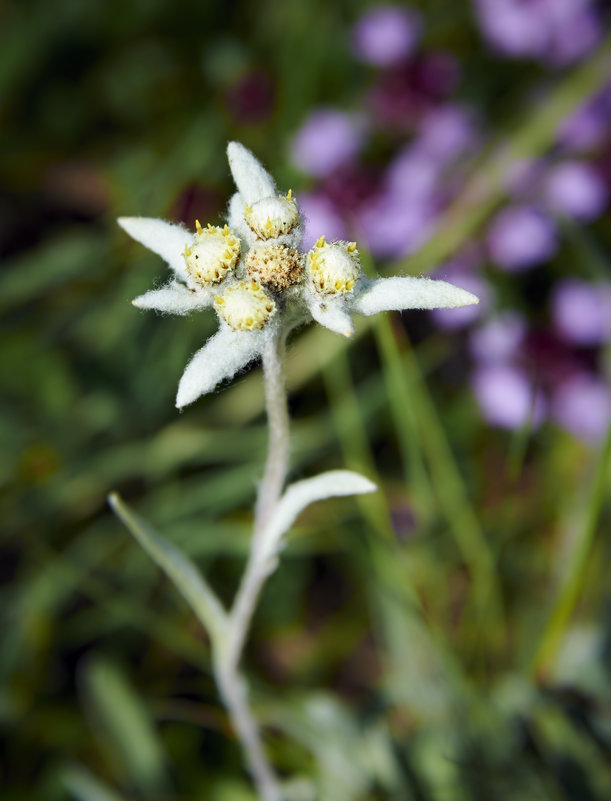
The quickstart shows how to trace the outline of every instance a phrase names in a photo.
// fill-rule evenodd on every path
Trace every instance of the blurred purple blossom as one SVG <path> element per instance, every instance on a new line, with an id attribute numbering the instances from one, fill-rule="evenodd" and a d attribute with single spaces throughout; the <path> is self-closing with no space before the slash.
<path id="1" fill-rule="evenodd" d="M 470 333 L 469 340 L 470 351 L 474 358 L 483 363 L 499 363 L 506 362 L 514 358 L 525 337 L 526 325 L 524 318 L 516 312 L 508 311 L 499 313 L 490 319 L 483 325 L 473 329 Z"/>
<path id="2" fill-rule="evenodd" d="M 525 372 L 517 367 L 506 365 L 483 365 L 476 370 L 471 381 L 474 393 L 484 417 L 489 424 L 509 429 L 519 429 L 531 421 L 535 425 L 539 424 L 545 416 L 545 403 L 543 398 L 538 392 L 536 398 L 531 384 Z"/>
<path id="3" fill-rule="evenodd" d="M 601 27 L 595 12 L 595 0 L 474 0 L 477 16 L 484 35 L 492 47 L 499 52 L 510 57 L 538 59 L 551 66 L 561 66 L 574 62 L 586 54 L 595 46 L 601 35 Z"/>
<path id="4" fill-rule="evenodd" d="M 555 227 L 549 218 L 540 210 L 532 206 L 511 206 L 501 211 L 492 221 L 487 234 L 487 243 L 491 259 L 500 268 L 510 271 L 521 271 L 548 260 L 557 250 L 557 239 Z"/>
<path id="5" fill-rule="evenodd" d="M 544 183 L 544 193 L 547 203 L 552 210 L 578 220 L 587 221 L 597 218 L 603 211 L 607 203 L 607 191 L 604 181 L 592 165 L 582 161 L 568 161 L 556 165 L 549 170 Z"/>
<path id="6" fill-rule="evenodd" d="M 519 2 L 519 0 L 475 0 L 476 13 L 484 35 L 493 48 L 504 54 L 515 57 L 537 57 L 545 48 L 548 35 L 546 27 L 541 24 L 540 10 L 536 2 Z"/>
<path id="7" fill-rule="evenodd" d="M 563 122 L 558 132 L 558 140 L 566 149 L 578 151 L 589 150 L 600 146 L 611 130 L 611 84 L 593 98 L 589 100 L 567 118 Z"/>
<path id="8" fill-rule="evenodd" d="M 582 373 L 570 377 L 559 385 L 553 395 L 551 405 L 552 415 L 556 422 L 579 438 L 593 444 L 601 443 L 611 421 L 611 393 L 607 384 L 599 378 L 593 375 Z"/>
<path id="9" fill-rule="evenodd" d="M 438 159 L 431 154 L 420 150 L 412 146 L 408 146 L 399 151 L 387 169 L 384 185 L 387 192 L 402 197 L 407 201 L 430 205 L 438 189 L 441 172 L 441 165 Z"/>
<path id="10" fill-rule="evenodd" d="M 302 244 L 305 249 L 311 248 L 321 235 L 325 235 L 331 240 L 337 240 L 346 239 L 347 233 L 344 222 L 331 201 L 323 195 L 315 193 L 300 194 L 298 199 L 300 208 L 305 220 L 303 240 Z"/>
<path id="11" fill-rule="evenodd" d="M 425 114 L 418 125 L 419 149 L 428 155 L 437 159 L 439 163 L 444 164 L 448 163 L 460 156 L 475 143 L 476 131 L 472 115 L 466 108 L 456 104 L 447 104 L 436 107 Z"/>
<path id="12" fill-rule="evenodd" d="M 349 162 L 355 157 L 362 146 L 366 137 L 366 124 L 364 118 L 359 115 L 345 113 L 335 109 L 321 107 L 311 113 L 295 136 L 291 147 L 293 162 L 306 173 L 316 177 L 323 177 Z"/>
<path id="13" fill-rule="evenodd" d="M 551 300 L 551 310 L 554 327 L 563 340 L 574 345 L 587 346 L 603 345 L 611 340 L 611 283 L 595 284 L 575 279 L 566 279 L 556 283 Z"/>
<path id="14" fill-rule="evenodd" d="M 436 217 L 434 208 L 426 203 L 419 203 L 399 193 L 389 192 L 380 195 L 363 204 L 356 212 L 355 219 L 357 234 L 365 243 L 374 256 L 385 258 L 404 256 L 414 252 L 426 242 L 432 234 Z"/>
<path id="15" fill-rule="evenodd" d="M 419 40 L 422 27 L 421 15 L 411 9 L 396 5 L 379 5 L 367 11 L 360 17 L 353 30 L 353 49 L 357 57 L 361 60 L 379 67 L 388 67 L 408 57 L 414 50 Z"/>

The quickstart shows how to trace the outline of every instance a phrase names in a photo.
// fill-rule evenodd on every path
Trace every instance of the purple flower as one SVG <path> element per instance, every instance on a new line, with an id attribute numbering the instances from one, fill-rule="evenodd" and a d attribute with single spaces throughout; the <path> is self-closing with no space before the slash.
<path id="1" fill-rule="evenodd" d="M 495 217 L 487 233 L 487 243 L 491 259 L 497 266 L 509 271 L 522 271 L 547 260 L 555 253 L 557 246 L 556 231 L 550 219 L 534 207 L 522 205 L 506 208 Z"/>
<path id="2" fill-rule="evenodd" d="M 475 129 L 470 113 L 459 105 L 448 104 L 434 109 L 425 114 L 418 127 L 419 139 L 419 148 L 427 154 L 437 159 L 443 164 L 447 164 L 465 152 L 475 139 Z"/>
<path id="3" fill-rule="evenodd" d="M 552 317 L 554 325 L 559 334 L 565 341 L 575 345 L 588 346 L 602 345 L 611 340 L 611 287 L 610 283 L 594 284 L 575 279 L 567 279 L 557 283 L 552 296 Z"/>
<path id="4" fill-rule="evenodd" d="M 474 358 L 483 363 L 499 363 L 508 361 L 513 358 L 524 339 L 526 331 L 526 325 L 524 319 L 517 312 L 507 311 L 496 315 L 483 325 L 474 329 L 470 332 L 469 341 L 470 351 Z"/>
<path id="5" fill-rule="evenodd" d="M 347 234 L 344 222 L 333 204 L 329 199 L 322 195 L 311 193 L 299 195 L 299 205 L 305 221 L 302 245 L 305 250 L 310 249 L 323 234 L 331 240 L 346 240 Z"/>
<path id="6" fill-rule="evenodd" d="M 557 212 L 579 220 L 586 221 L 594 219 L 602 214 L 607 202 L 607 191 L 603 180 L 594 168 L 586 162 L 574 161 L 569 161 L 557 165 L 549 171 L 545 180 L 544 189 L 545 198 L 550 208 Z"/>
<path id="7" fill-rule="evenodd" d="M 595 376 L 587 374 L 577 374 L 564 381 L 555 391 L 552 400 L 552 415 L 558 424 L 579 438 L 591 444 L 600 444 L 611 421 L 611 393 L 608 386 L 602 380 Z"/>
<path id="8" fill-rule="evenodd" d="M 562 66 L 576 61 L 592 49 L 601 36 L 601 26 L 593 8 L 594 4 L 591 0 L 496 0 L 475 0 L 478 19 L 485 37 L 494 49 L 501 53 L 514 58 L 535 58 L 551 66 Z"/>
<path id="9" fill-rule="evenodd" d="M 609 134 L 611 126 L 611 84 L 595 97 L 584 104 L 572 114 L 564 120 L 558 132 L 558 139 L 565 148 L 578 151 L 588 150 L 600 146 L 603 141 Z"/>
<path id="10" fill-rule="evenodd" d="M 388 168 L 385 179 L 385 186 L 389 192 L 415 203 L 431 203 L 439 187 L 441 168 L 440 162 L 429 153 L 421 152 L 414 147 L 408 146 L 399 152 Z"/>
<path id="11" fill-rule="evenodd" d="M 478 368 L 472 377 L 472 388 L 483 415 L 490 424 L 509 429 L 519 429 L 531 421 L 537 426 L 545 416 L 545 405 L 541 396 L 535 394 L 526 374 L 518 368 L 506 365 L 485 365 Z"/>
<path id="12" fill-rule="evenodd" d="M 306 173 L 319 178 L 324 177 L 352 160 L 361 148 L 366 135 L 366 127 L 363 118 L 357 115 L 352 115 L 330 108 L 319 108 L 311 113 L 294 138 L 291 149 L 294 162 Z"/>
<path id="13" fill-rule="evenodd" d="M 594 48 L 601 36 L 601 27 L 597 16 L 588 9 L 578 11 L 573 17 L 560 21 L 553 36 L 550 51 L 544 59 L 550 66 L 563 66 L 573 63 L 586 55 Z"/>
<path id="14" fill-rule="evenodd" d="M 434 206 L 423 202 L 419 202 L 395 192 L 387 192 L 368 201 L 356 212 L 355 219 L 359 237 L 363 239 L 374 256 L 386 258 L 403 256 L 414 252 L 425 243 L 432 234 L 436 217 Z"/>
<path id="15" fill-rule="evenodd" d="M 540 4 L 536 2 L 524 3 L 513 0 L 475 0 L 477 15 L 485 37 L 493 48 L 506 55 L 514 57 L 538 57 L 545 49 L 548 39 L 548 29 L 542 23 Z"/>
<path id="16" fill-rule="evenodd" d="M 353 48 L 356 56 L 363 61 L 381 67 L 388 67 L 408 57 L 413 51 L 419 39 L 422 26 L 420 17 L 415 11 L 398 6 L 387 5 L 375 7 L 363 14 L 353 29 Z"/>

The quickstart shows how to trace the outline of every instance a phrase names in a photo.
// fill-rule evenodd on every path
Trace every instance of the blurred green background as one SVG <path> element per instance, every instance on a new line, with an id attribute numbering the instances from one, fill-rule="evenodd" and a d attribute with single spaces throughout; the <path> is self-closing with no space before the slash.
<path id="1" fill-rule="evenodd" d="M 207 640 L 184 603 L 106 507 L 107 493 L 118 490 L 144 517 L 197 561 L 224 600 L 232 597 L 247 551 L 253 499 L 266 450 L 262 386 L 258 367 L 178 415 L 173 400 L 183 366 L 216 326 L 212 313 L 176 319 L 137 312 L 129 300 L 166 279 L 162 261 L 129 239 L 113 222 L 118 215 L 158 216 L 177 221 L 219 221 L 233 189 L 224 155 L 227 139 L 243 141 L 296 197 L 320 184 L 291 159 L 291 143 L 311 111 L 321 105 L 372 115 L 366 99 L 378 73 L 354 54 L 350 31 L 371 2 L 186 2 L 182 0 L 24 0 L 0 6 L 2 328 L 1 505 L 3 519 L 0 665 L 1 783 L 5 800 L 248 799 L 254 798 L 210 673 Z M 609 438 L 584 442 L 553 422 L 507 430 L 486 423 L 471 391 L 465 329 L 447 332 L 422 312 L 362 321 L 352 344 L 318 327 L 299 332 L 289 354 L 290 405 L 293 416 L 293 478 L 346 466 L 380 482 L 376 497 L 317 504 L 301 517 L 281 566 L 262 596 L 245 662 L 270 755 L 298 799 L 483 799 L 606 799 L 611 797 Z M 454 94 L 482 119 L 482 134 L 434 237 L 409 260 L 363 262 L 381 274 L 427 271 L 453 256 L 484 227 L 507 194 L 500 176 L 502 159 L 545 158 L 560 122 L 609 80 L 609 46 L 604 40 L 572 65 L 553 70 L 531 60 L 507 60 L 486 46 L 467 0 L 422 0 L 422 47 L 452 52 L 463 73 Z M 566 224 L 560 255 L 534 274 L 485 273 L 504 307 L 518 307 L 530 323 L 544 320 L 541 298 L 558 275 L 583 274 L 584 263 L 609 279 L 609 222 L 602 215 L 593 225 Z M 378 127 L 362 158 L 369 170 L 381 170 L 410 133 Z M 609 355 L 603 346 L 590 354 L 602 375 Z"/>

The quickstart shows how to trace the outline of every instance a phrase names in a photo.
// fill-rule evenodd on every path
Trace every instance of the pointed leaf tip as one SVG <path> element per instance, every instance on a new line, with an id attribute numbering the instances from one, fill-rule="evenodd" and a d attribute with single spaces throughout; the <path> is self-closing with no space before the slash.
<path id="1" fill-rule="evenodd" d="M 108 495 L 108 501 L 113 511 L 148 554 L 169 577 L 211 635 L 217 637 L 226 627 L 226 614 L 223 606 L 192 561 L 174 545 L 161 536 L 136 514 L 117 492 L 113 492 Z"/>

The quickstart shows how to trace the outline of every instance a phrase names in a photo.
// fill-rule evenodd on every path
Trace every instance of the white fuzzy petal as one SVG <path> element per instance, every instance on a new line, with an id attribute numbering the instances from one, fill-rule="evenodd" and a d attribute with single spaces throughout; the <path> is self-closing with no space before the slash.
<path id="1" fill-rule="evenodd" d="M 273 557 L 278 548 L 282 535 L 288 531 L 299 514 L 311 503 L 328 498 L 370 493 L 376 490 L 377 486 L 367 478 L 355 472 L 343 470 L 325 472 L 312 478 L 294 483 L 287 488 L 277 506 L 265 534 L 264 543 L 265 558 Z"/>
<path id="2" fill-rule="evenodd" d="M 119 225 L 134 239 L 164 259 L 180 278 L 187 280 L 186 267 L 183 253 L 186 245 L 190 244 L 194 235 L 181 226 L 170 223 L 160 219 L 141 217 L 122 217 L 118 219 Z"/>
<path id="3" fill-rule="evenodd" d="M 320 324 L 334 332 L 350 338 L 354 331 L 353 323 L 350 316 L 346 309 L 346 305 L 343 298 L 334 298 L 327 296 L 321 296 L 313 292 L 305 296 L 309 310 L 313 318 Z"/>
<path id="4" fill-rule="evenodd" d="M 241 369 L 261 354 L 264 332 L 234 332 L 224 324 L 215 335 L 196 353 L 188 364 L 180 380 L 176 401 L 176 408 L 183 408 L 196 400 L 202 395 L 212 391 L 222 381 L 232 377 Z"/>
<path id="5" fill-rule="evenodd" d="M 351 307 L 352 311 L 368 316 L 382 311 L 412 309 L 453 308 L 479 303 L 478 298 L 471 293 L 444 281 L 425 278 L 407 277 L 392 277 L 387 279 L 364 280 L 359 283 Z"/>
<path id="6" fill-rule="evenodd" d="M 276 194 L 275 184 L 271 176 L 251 152 L 238 142 L 230 142 L 226 150 L 231 171 L 236 185 L 245 202 L 250 205 L 262 199 Z"/>
<path id="7" fill-rule="evenodd" d="M 193 291 L 178 282 L 172 282 L 159 289 L 150 291 L 134 299 L 131 304 L 141 309 L 151 309 L 163 312 L 181 315 L 187 314 L 192 311 L 208 307 L 212 304 L 213 298 L 212 293 L 204 289 Z"/>

